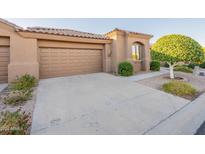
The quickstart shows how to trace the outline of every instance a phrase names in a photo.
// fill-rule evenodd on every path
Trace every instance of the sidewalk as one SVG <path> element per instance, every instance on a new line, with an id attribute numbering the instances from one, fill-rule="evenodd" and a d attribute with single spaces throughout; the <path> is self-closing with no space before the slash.
<path id="1" fill-rule="evenodd" d="M 194 101 L 190 102 L 180 109 L 168 117 L 164 119 L 157 124 L 156 125 L 145 132 L 142 134 L 149 135 L 193 135 L 195 134 L 197 130 L 205 120 L 205 93 L 204 93 L 196 99 Z M 150 72 L 142 74 L 138 74 L 134 76 L 128 77 L 126 78 L 129 80 L 133 81 L 137 81 L 153 77 L 158 76 L 169 73 L 169 68 L 163 68 L 165 67 L 161 68 L 159 72 Z"/>
<path id="2" fill-rule="evenodd" d="M 133 81 L 137 81 L 153 77 L 162 75 L 168 73 L 169 73 L 169 68 L 166 68 L 162 67 L 161 66 L 160 71 L 156 72 L 150 72 L 142 74 L 137 74 L 133 76 L 129 77 L 126 77 L 126 79 Z"/>
<path id="3" fill-rule="evenodd" d="M 146 132 L 145 134 L 153 135 L 157 134 L 164 135 L 194 135 L 200 126 L 205 120 L 205 93 L 204 93 L 195 100 L 191 102 L 186 105 L 181 109 L 151 129 Z"/>

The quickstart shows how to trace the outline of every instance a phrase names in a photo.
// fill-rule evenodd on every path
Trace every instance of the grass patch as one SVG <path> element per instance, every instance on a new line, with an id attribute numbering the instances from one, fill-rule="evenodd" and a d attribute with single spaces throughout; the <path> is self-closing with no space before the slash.
<path id="1" fill-rule="evenodd" d="M 189 96 L 195 96 L 197 92 L 198 91 L 194 88 L 193 88 L 191 84 L 180 81 L 171 81 L 171 82 L 163 84 L 162 88 L 163 90 L 164 91 L 168 93 L 174 94 L 175 95 L 184 97 Z"/>
<path id="2" fill-rule="evenodd" d="M 23 90 L 29 90 L 36 86 L 37 84 L 37 80 L 34 76 L 27 74 L 24 75 L 20 77 L 17 77 L 16 80 L 9 85 L 9 89 L 12 91 Z"/>
<path id="3" fill-rule="evenodd" d="M 24 135 L 29 134 L 28 128 L 29 129 L 31 125 L 31 119 L 30 114 L 24 113 L 26 112 L 20 112 L 22 111 L 18 110 L 15 112 L 2 112 L 0 117 L 0 134 L 3 135 Z"/>
<path id="4" fill-rule="evenodd" d="M 31 99 L 32 95 L 32 90 L 28 90 L 24 91 L 23 90 L 19 91 L 20 90 L 16 91 L 12 91 L 8 94 L 4 96 L 2 96 L 2 102 L 5 104 L 15 106 L 20 105 L 24 103 L 28 100 Z"/>
<path id="5" fill-rule="evenodd" d="M 193 73 L 193 70 L 190 68 L 186 66 L 176 66 L 174 69 L 174 71 L 178 71 L 188 73 Z"/>

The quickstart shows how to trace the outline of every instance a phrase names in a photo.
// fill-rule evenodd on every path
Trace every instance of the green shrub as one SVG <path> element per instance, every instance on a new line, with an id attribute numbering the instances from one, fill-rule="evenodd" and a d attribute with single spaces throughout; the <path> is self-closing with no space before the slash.
<path id="1" fill-rule="evenodd" d="M 188 73 L 193 73 L 193 70 L 192 69 L 188 67 L 183 65 L 184 66 L 176 66 L 174 69 L 174 71 L 178 71 Z"/>
<path id="2" fill-rule="evenodd" d="M 173 64 L 177 62 L 188 62 L 199 63 L 203 61 L 204 59 L 204 52 L 202 47 L 198 42 L 191 38 L 183 35 L 177 34 L 172 34 L 170 35 L 166 35 L 157 40 L 156 43 L 153 44 L 151 50 L 151 54 L 152 60 L 156 60 L 160 61 L 169 62 Z"/>
<path id="3" fill-rule="evenodd" d="M 166 61 L 164 64 L 164 68 L 165 67 L 169 68 L 169 65 Z"/>
<path id="4" fill-rule="evenodd" d="M 171 82 L 163 84 L 162 89 L 166 92 L 176 95 L 181 96 L 194 96 L 196 93 L 197 92 L 195 88 L 193 88 L 190 84 L 180 81 L 171 81 Z"/>
<path id="5" fill-rule="evenodd" d="M 205 68 L 205 62 L 204 62 L 199 65 L 201 68 Z"/>
<path id="6" fill-rule="evenodd" d="M 150 64 L 150 70 L 155 71 L 159 71 L 160 69 L 160 62 L 158 61 L 152 61 Z"/>
<path id="7" fill-rule="evenodd" d="M 166 35 L 157 40 L 156 43 L 153 44 L 151 48 L 151 54 L 152 60 L 157 60 L 161 62 L 167 62 L 170 64 L 171 68 L 179 62 L 190 63 L 190 62 L 195 63 L 200 63 L 205 59 L 204 52 L 201 46 L 198 42 L 191 38 L 183 35 L 177 34 L 172 34 L 170 35 Z M 170 78 L 174 79 L 174 75 L 173 69 L 170 69 Z"/>
<path id="8" fill-rule="evenodd" d="M 195 66 L 199 66 L 199 64 L 191 63 L 186 66 L 192 69 L 196 68 L 195 67 Z"/>
<path id="9" fill-rule="evenodd" d="M 9 85 L 10 90 L 15 90 L 13 91 L 20 90 L 28 90 L 34 87 L 34 85 L 35 87 L 37 83 L 37 79 L 35 77 L 28 74 L 26 74 L 20 77 L 17 77 L 17 79 Z"/>
<path id="10" fill-rule="evenodd" d="M 17 112 L 2 112 L 0 118 L 0 134 L 3 135 L 24 135 L 29 134 L 29 129 L 31 125 L 31 118 L 30 114 L 23 112 L 22 112 L 19 110 L 15 111 Z"/>
<path id="11" fill-rule="evenodd" d="M 22 89 L 21 91 L 19 90 L 17 91 L 12 91 L 8 94 L 6 96 L 2 96 L 3 103 L 6 104 L 14 106 L 23 104 L 24 103 L 32 97 L 32 91 L 30 90 L 23 91 Z"/>
<path id="12" fill-rule="evenodd" d="M 119 75 L 124 76 L 129 76 L 133 75 L 133 67 L 131 63 L 126 61 L 122 62 L 118 65 L 118 71 Z"/>

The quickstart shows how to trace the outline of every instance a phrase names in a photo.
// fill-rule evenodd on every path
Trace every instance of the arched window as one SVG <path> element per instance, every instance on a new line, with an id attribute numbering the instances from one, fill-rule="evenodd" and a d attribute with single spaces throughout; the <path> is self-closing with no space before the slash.
<path id="1" fill-rule="evenodd" d="M 141 56 L 143 48 L 143 45 L 139 43 L 134 43 L 132 46 L 132 60 L 141 60 Z"/>

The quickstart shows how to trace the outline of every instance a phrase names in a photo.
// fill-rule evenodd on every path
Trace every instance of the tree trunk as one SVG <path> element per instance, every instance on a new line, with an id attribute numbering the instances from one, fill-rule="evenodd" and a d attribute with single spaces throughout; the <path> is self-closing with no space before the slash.
<path id="1" fill-rule="evenodd" d="M 173 79 L 174 79 L 174 65 L 169 65 L 170 73 L 170 78 Z"/>
<path id="2" fill-rule="evenodd" d="M 174 79 L 174 66 L 176 65 L 169 63 L 168 62 L 169 66 L 170 78 L 170 79 Z"/>

